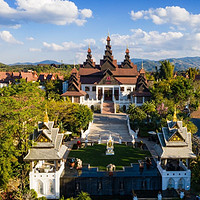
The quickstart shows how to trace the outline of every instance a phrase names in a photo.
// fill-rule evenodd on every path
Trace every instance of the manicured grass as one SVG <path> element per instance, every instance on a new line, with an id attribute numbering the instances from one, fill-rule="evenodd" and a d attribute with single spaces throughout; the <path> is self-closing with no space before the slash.
<path id="1" fill-rule="evenodd" d="M 138 160 L 144 159 L 146 156 L 150 157 L 151 155 L 149 151 L 142 150 L 138 148 L 132 148 L 131 146 L 127 146 L 122 144 L 114 144 L 114 149 L 115 155 L 106 155 L 106 144 L 96 144 L 93 146 L 88 146 L 87 148 L 83 148 L 76 150 L 71 150 L 69 157 L 73 157 L 78 158 L 82 160 L 84 164 L 89 164 L 93 167 L 99 167 L 99 170 L 106 170 L 106 166 L 111 163 L 115 165 L 117 169 L 122 169 L 123 166 L 130 166 L 130 163 L 138 163 Z"/>

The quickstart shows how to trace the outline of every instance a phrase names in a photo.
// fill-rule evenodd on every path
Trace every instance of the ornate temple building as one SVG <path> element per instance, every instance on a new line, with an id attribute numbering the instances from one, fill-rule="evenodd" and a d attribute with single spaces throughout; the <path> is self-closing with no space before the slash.
<path id="1" fill-rule="evenodd" d="M 145 70 L 142 68 L 138 73 L 137 66 L 131 62 L 128 47 L 125 52 L 125 59 L 121 64 L 117 64 L 117 60 L 115 60 L 112 54 L 111 46 L 110 42 L 110 38 L 108 35 L 105 54 L 99 65 L 95 64 L 92 58 L 91 50 L 89 47 L 86 61 L 81 65 L 79 71 L 74 68 L 71 73 L 70 81 L 63 83 L 63 97 L 69 97 L 73 103 L 74 102 L 84 104 L 90 106 L 88 107 L 99 105 L 101 109 L 101 112 L 116 112 L 116 104 L 118 104 L 125 109 L 129 106 L 130 103 L 134 103 L 137 105 L 141 105 L 150 98 L 151 94 L 148 88 L 148 84 L 145 75 Z"/>
<path id="2" fill-rule="evenodd" d="M 46 114 L 43 122 L 38 122 L 38 129 L 34 133 L 32 138 L 35 142 L 24 159 L 25 161 L 30 162 L 31 168 L 29 175 L 30 189 L 34 189 L 37 193 L 39 197 L 45 196 L 49 199 L 60 199 L 60 178 L 63 171 L 65 167 L 65 163 L 63 158 L 67 150 L 67 146 L 63 145 L 63 140 L 64 134 L 59 132 L 59 128 L 53 128 L 54 124 L 54 121 L 49 121 L 47 113 Z"/>
<path id="3" fill-rule="evenodd" d="M 176 110 L 172 121 L 167 121 L 167 127 L 162 127 L 162 133 L 158 133 L 158 137 L 159 139 L 160 145 L 158 145 L 156 150 L 158 155 L 160 159 L 157 163 L 157 167 L 162 177 L 162 190 L 171 189 L 169 188 L 189 190 L 190 188 L 191 172 L 189 168 L 189 160 L 196 158 L 195 154 L 192 151 L 191 133 L 187 131 L 187 127 L 183 127 L 183 121 L 177 121 Z"/>

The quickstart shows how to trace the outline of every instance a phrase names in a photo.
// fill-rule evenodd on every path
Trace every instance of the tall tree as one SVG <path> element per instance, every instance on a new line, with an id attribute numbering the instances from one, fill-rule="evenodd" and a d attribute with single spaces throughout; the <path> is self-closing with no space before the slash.
<path id="1" fill-rule="evenodd" d="M 160 61 L 161 66 L 160 67 L 159 78 L 164 79 L 169 79 L 173 77 L 174 69 L 174 65 L 172 65 L 169 61 L 165 60 L 164 61 Z"/>

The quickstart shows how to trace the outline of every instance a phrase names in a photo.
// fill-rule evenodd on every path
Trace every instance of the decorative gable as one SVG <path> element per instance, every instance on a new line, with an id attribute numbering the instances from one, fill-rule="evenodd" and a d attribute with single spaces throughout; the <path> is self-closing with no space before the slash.
<path id="1" fill-rule="evenodd" d="M 184 142 L 184 140 L 180 133 L 179 132 L 179 131 L 175 132 L 169 139 L 170 142 Z"/>
<path id="2" fill-rule="evenodd" d="M 79 91 L 79 88 L 78 90 L 77 86 L 73 83 L 69 85 L 68 90 L 69 91 Z"/>
<path id="3" fill-rule="evenodd" d="M 42 133 L 41 133 L 36 140 L 36 142 L 45 142 L 43 143 L 51 142 L 49 138 L 46 137 L 48 136 L 46 136 Z"/>
<path id="4" fill-rule="evenodd" d="M 108 69 L 105 73 L 104 77 L 102 79 L 98 84 L 103 85 L 118 85 L 119 83 L 113 76 L 112 72 Z"/>

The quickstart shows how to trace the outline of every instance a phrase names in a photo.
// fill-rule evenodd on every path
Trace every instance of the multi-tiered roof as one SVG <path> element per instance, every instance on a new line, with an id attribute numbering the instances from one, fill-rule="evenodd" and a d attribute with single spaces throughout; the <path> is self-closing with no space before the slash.
<path id="1" fill-rule="evenodd" d="M 158 152 L 161 158 L 165 159 L 170 158 L 174 159 L 177 158 L 181 159 L 182 158 L 194 158 L 196 157 L 192 150 L 191 133 L 187 131 L 187 127 L 183 127 L 183 122 L 181 121 L 177 121 L 176 112 L 176 110 L 172 121 L 167 121 L 167 127 L 163 127 L 162 129 L 162 133 L 158 133 L 159 140 L 160 142 L 160 146 L 161 148 Z"/>
<path id="2" fill-rule="evenodd" d="M 54 124 L 54 121 L 51 121 L 50 122 L 46 111 L 43 122 L 38 122 L 38 129 L 34 132 L 33 136 L 34 144 L 24 159 L 24 160 L 28 161 L 41 160 L 61 160 L 63 157 L 67 149 L 67 147 L 62 143 L 64 135 L 63 133 L 59 133 L 59 128 L 53 128 Z"/>

